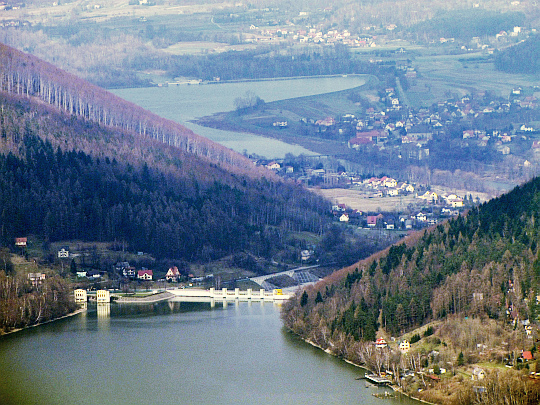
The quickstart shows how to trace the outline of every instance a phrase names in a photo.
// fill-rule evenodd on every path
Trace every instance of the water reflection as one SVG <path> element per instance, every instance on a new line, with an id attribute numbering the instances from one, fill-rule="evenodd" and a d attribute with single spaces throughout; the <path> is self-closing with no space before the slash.
<path id="1" fill-rule="evenodd" d="M 210 302 L 202 303 L 171 301 L 144 305 L 127 305 L 111 304 L 105 307 L 89 304 L 87 313 L 78 316 L 24 331 L 15 337 L 0 339 L 0 405 L 86 405 L 103 404 L 132 405 L 208 404 L 235 405 L 241 403 L 274 404 L 278 398 L 280 405 L 358 403 L 374 405 L 380 401 L 371 395 L 374 389 L 365 387 L 363 382 L 354 380 L 362 373 L 358 369 L 306 344 L 282 329 L 278 306 L 269 303 L 253 304 L 230 302 L 226 308 L 219 300 L 212 309 Z M 388 400 L 387 404 L 397 404 L 396 400 Z"/>
<path id="2" fill-rule="evenodd" d="M 110 323 L 111 303 L 98 303 L 96 308 L 98 329 L 102 332 L 104 331 L 108 331 L 110 327 Z"/>

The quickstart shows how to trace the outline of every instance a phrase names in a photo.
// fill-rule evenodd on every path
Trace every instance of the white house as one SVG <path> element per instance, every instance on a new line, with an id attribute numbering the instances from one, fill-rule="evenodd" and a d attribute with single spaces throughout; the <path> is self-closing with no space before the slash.
<path id="1" fill-rule="evenodd" d="M 62 247 L 57 253 L 58 258 L 69 258 L 69 248 L 65 247 Z"/>
<path id="2" fill-rule="evenodd" d="M 172 281 L 177 282 L 179 277 L 180 277 L 180 273 L 177 267 L 175 266 L 174 266 L 170 268 L 169 267 L 168 272 L 167 272 L 165 277 L 167 281 Z"/>
<path id="3" fill-rule="evenodd" d="M 449 199 L 448 202 L 453 208 L 463 207 L 463 199 L 459 198 L 455 198 L 457 199 Z"/>
<path id="4" fill-rule="evenodd" d="M 345 213 L 341 215 L 339 219 L 340 222 L 349 222 L 349 216 Z"/>
<path id="5" fill-rule="evenodd" d="M 486 376 L 486 374 L 484 370 L 478 367 L 475 367 L 473 370 L 472 375 L 472 379 L 475 380 L 479 381 L 484 379 Z"/>
<path id="6" fill-rule="evenodd" d="M 267 163 L 266 167 L 271 170 L 279 170 L 281 167 L 279 163 L 275 162 L 272 162 L 268 164 Z"/>
<path id="7" fill-rule="evenodd" d="M 427 221 L 427 215 L 425 213 L 421 212 L 419 212 L 416 216 L 416 218 L 418 221 L 425 222 Z"/>

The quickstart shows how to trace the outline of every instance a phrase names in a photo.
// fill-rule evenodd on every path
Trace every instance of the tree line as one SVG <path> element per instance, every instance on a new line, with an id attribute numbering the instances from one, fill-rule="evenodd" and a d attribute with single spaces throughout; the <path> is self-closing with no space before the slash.
<path id="1" fill-rule="evenodd" d="M 460 39 L 465 41 L 475 37 L 493 36 L 503 30 L 510 31 L 516 26 L 522 26 L 526 18 L 525 14 L 518 12 L 501 12 L 482 9 L 468 9 L 463 10 L 439 11 L 430 19 L 421 22 L 408 28 L 408 33 L 419 38 L 431 39 L 448 38 L 453 38 Z"/>

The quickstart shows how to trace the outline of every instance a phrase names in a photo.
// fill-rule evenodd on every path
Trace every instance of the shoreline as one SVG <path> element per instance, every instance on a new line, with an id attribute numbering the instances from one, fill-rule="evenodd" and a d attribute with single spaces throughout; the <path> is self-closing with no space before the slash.
<path id="1" fill-rule="evenodd" d="M 31 328 L 40 326 L 60 320 L 68 318 L 79 314 L 87 311 L 87 308 L 80 308 L 72 312 L 67 314 L 47 321 L 34 324 L 23 327 L 10 330 L 9 331 L 0 333 L 0 339 L 5 336 L 13 334 Z"/>
<path id="2" fill-rule="evenodd" d="M 353 76 L 351 77 L 371 76 L 370 74 L 364 73 L 351 73 L 349 74 L 316 75 L 306 76 L 288 76 L 280 77 L 258 78 L 249 79 L 249 78 L 240 79 L 216 80 L 211 80 L 205 81 L 195 82 L 188 80 L 176 82 L 167 82 L 156 84 L 156 87 L 178 86 L 187 85 L 209 85 L 233 83 L 265 82 L 266 81 L 278 81 L 293 80 L 308 79 L 331 78 L 342 77 L 346 77 Z"/>
<path id="3" fill-rule="evenodd" d="M 223 111 L 190 119 L 189 122 L 199 126 L 218 130 L 249 134 L 255 136 L 278 140 L 287 144 L 299 146 L 309 151 L 309 155 L 315 156 L 322 155 L 341 155 L 348 154 L 352 151 L 341 141 L 324 139 L 310 136 L 301 136 L 289 129 L 284 131 L 277 130 L 273 127 L 264 129 L 245 120 L 244 114 L 238 117 L 236 109 L 229 111 Z M 362 84 L 341 90 L 334 90 L 324 93 L 289 98 L 272 101 L 264 104 L 264 109 L 276 110 L 289 110 L 291 103 L 295 104 L 299 102 L 303 105 L 311 105 L 310 100 L 314 102 L 321 99 L 325 100 L 329 97 L 334 98 L 342 98 L 350 92 L 371 87 L 378 79 L 370 74 L 352 74 L 346 75 L 299 76 L 287 78 L 255 79 L 238 80 L 237 82 L 275 81 L 286 80 L 329 78 L 347 76 L 363 78 Z"/>
<path id="4" fill-rule="evenodd" d="M 397 392 L 404 396 L 408 398 L 425 404 L 432 405 L 437 405 L 439 404 L 432 403 L 425 400 L 414 397 L 410 394 L 406 394 L 400 387 L 393 384 L 389 384 L 391 385 L 386 385 L 390 388 L 395 392 Z M 328 354 L 337 358 L 339 358 L 337 355 L 333 354 L 330 349 L 324 349 L 319 345 L 310 340 L 303 338 L 291 331 L 287 328 L 288 331 L 299 337 L 303 341 L 318 349 L 319 349 Z M 341 358 L 344 362 L 354 366 L 358 368 L 361 368 L 371 373 L 371 374 L 375 374 L 374 372 L 366 367 L 353 362 L 350 360 L 343 358 Z"/>
<path id="5" fill-rule="evenodd" d="M 310 152 L 304 156 L 317 157 L 323 155 L 342 155 L 351 151 L 345 147 L 343 143 L 334 141 L 322 142 L 320 138 L 304 137 L 279 133 L 257 129 L 241 127 L 232 123 L 228 116 L 231 112 L 222 112 L 207 116 L 193 119 L 188 122 L 202 127 L 211 128 L 216 130 L 243 133 L 259 137 L 276 140 L 290 145 L 299 146 Z"/>

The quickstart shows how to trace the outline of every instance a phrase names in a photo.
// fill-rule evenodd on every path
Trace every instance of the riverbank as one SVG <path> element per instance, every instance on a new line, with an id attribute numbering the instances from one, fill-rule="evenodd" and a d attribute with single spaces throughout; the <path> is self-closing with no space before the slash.
<path id="1" fill-rule="evenodd" d="M 324 140 L 317 138 L 301 136 L 296 135 L 295 131 L 277 130 L 268 126 L 268 128 L 261 128 L 254 125 L 245 125 L 240 121 L 235 120 L 234 112 L 228 113 L 220 113 L 189 121 L 200 126 L 225 131 L 229 131 L 249 134 L 278 140 L 289 145 L 299 146 L 310 152 L 308 155 L 342 155 L 351 152 L 343 142 L 328 140 Z"/>
<path id="2" fill-rule="evenodd" d="M 202 85 L 213 84 L 240 83 L 258 82 L 279 81 L 291 80 L 312 79 L 330 78 L 345 77 L 371 77 L 370 75 L 362 74 L 334 74 L 332 75 L 321 75 L 301 76 L 279 77 L 262 78 L 250 79 L 236 79 L 224 80 L 204 81 L 198 82 L 196 83 Z M 168 82 L 167 85 L 177 85 L 194 84 L 194 82 L 189 80 L 179 82 Z"/>
<path id="3" fill-rule="evenodd" d="M 425 404 L 432 405 L 439 405 L 434 403 L 415 397 L 410 394 L 404 392 L 401 387 L 397 386 L 395 383 L 387 385 L 390 388 L 395 392 L 408 398 Z M 329 349 L 325 349 L 311 340 L 302 338 L 298 335 L 288 329 L 287 330 L 291 333 L 298 337 L 305 342 L 316 348 L 321 350 L 330 355 L 336 357 L 340 358 L 335 354 Z M 365 365 L 360 365 L 352 361 L 345 358 L 341 358 L 346 363 L 362 369 L 372 374 L 377 374 L 372 370 L 366 368 Z"/>
<path id="4" fill-rule="evenodd" d="M 87 308 L 80 308 L 75 311 L 60 317 L 56 318 L 43 322 L 38 323 L 31 325 L 26 326 L 21 328 L 17 328 L 10 330 L 6 332 L 0 332 L 0 338 L 4 336 L 10 335 L 27 329 L 40 326 L 57 321 L 75 316 L 79 314 L 87 311 Z"/>
<path id="5" fill-rule="evenodd" d="M 368 80 L 362 85 L 349 89 L 309 96 L 292 98 L 264 103 L 255 108 L 216 113 L 189 121 L 197 125 L 220 130 L 252 134 L 275 139 L 289 144 L 301 146 L 315 154 L 332 155 L 346 155 L 352 153 L 346 142 L 348 136 L 338 139 L 329 138 L 315 132 L 307 123 L 311 121 L 350 114 L 356 115 L 359 107 L 351 95 L 370 91 L 372 80 Z M 275 126 L 275 122 L 287 122 L 287 126 Z"/>

